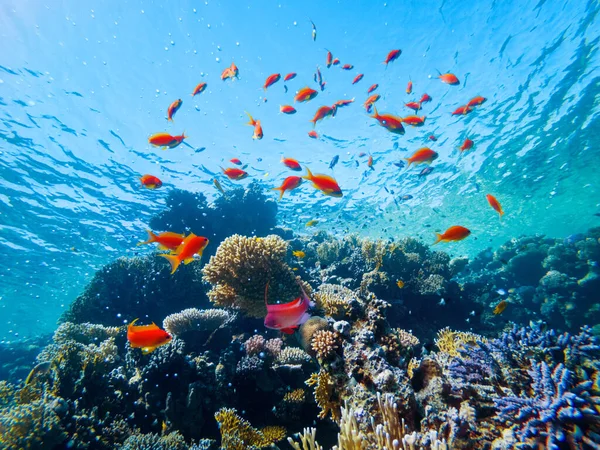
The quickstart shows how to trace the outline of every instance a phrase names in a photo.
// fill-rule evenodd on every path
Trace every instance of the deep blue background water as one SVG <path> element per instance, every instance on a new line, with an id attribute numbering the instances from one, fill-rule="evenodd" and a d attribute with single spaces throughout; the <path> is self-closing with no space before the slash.
<path id="1" fill-rule="evenodd" d="M 600 72 L 598 3 L 594 1 L 471 2 L 435 1 L 411 5 L 401 2 L 160 2 L 138 1 L 50 2 L 13 0 L 0 2 L 0 341 L 53 330 L 57 317 L 103 264 L 135 250 L 151 216 L 162 209 L 167 191 L 172 187 L 202 191 L 214 199 L 213 176 L 234 156 L 249 164 L 250 175 L 272 188 L 289 174 L 279 162 L 282 155 L 295 157 L 316 172 L 327 172 L 332 156 L 341 155 L 334 173 L 346 195 L 341 199 L 326 198 L 306 185 L 280 202 L 280 223 L 305 233 L 304 222 L 318 216 L 321 227 L 339 235 L 353 231 L 377 237 L 417 236 L 433 242 L 433 232 L 459 223 L 474 231 L 470 239 L 445 247 L 453 254 L 471 254 L 525 233 L 564 237 L 600 223 L 598 185 Z M 426 92 L 434 98 L 422 111 L 428 117 L 423 129 L 408 128 L 404 136 L 393 136 L 370 119 L 362 107 L 368 86 L 380 83 L 378 110 L 405 116 L 411 112 L 402 105 Z M 320 66 L 328 87 L 308 104 L 301 104 L 295 117 L 279 114 L 279 104 L 291 103 L 296 88 L 311 85 L 316 65 Z M 399 170 L 393 163 L 428 144 L 441 154 L 430 176 L 418 178 L 419 169 Z M 308 139 L 309 120 L 319 106 L 354 97 L 357 101 L 316 126 L 321 140 Z M 186 130 L 189 145 L 166 151 L 148 147 L 147 137 L 158 130 L 178 134 Z M 452 117 L 450 112 L 477 94 L 488 98 L 486 105 L 466 117 Z M 281 81 L 265 92 L 260 88 L 270 73 L 298 72 L 286 95 Z M 137 177 L 145 173 L 158 175 L 166 185 L 160 191 L 140 190 Z M 501 224 L 485 200 L 487 192 L 498 196 L 507 213 Z M 265 138 L 254 142 L 244 110 L 262 121 Z M 240 69 L 240 80 L 223 83 L 218 76 L 233 60 Z M 462 81 L 459 87 L 449 87 L 436 79 L 437 70 L 454 72 Z M 354 69 L 325 68 L 326 48 Z M 178 97 L 184 102 L 172 125 L 165 120 L 167 106 Z M 475 140 L 475 148 L 459 160 L 457 148 L 465 137 Z M 402 56 L 386 69 L 381 63 L 392 48 L 402 48 Z M 193 98 L 188 95 L 201 80 L 209 84 L 206 92 Z M 374 155 L 375 171 L 368 170 L 361 151 Z M 408 193 L 414 199 L 397 205 L 393 199 Z M 313 43 L 309 18 L 317 24 L 318 38 Z M 414 82 L 413 95 L 404 93 L 409 78 Z M 360 72 L 365 78 L 353 87 L 350 81 Z M 426 140 L 431 133 L 440 139 L 433 144 Z"/>

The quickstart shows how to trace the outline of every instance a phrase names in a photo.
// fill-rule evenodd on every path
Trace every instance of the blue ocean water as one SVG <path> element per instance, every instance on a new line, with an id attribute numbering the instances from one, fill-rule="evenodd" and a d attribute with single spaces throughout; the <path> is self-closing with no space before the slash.
<path id="1" fill-rule="evenodd" d="M 254 179 L 271 188 L 290 173 L 279 162 L 282 155 L 296 158 L 314 172 L 330 173 L 329 162 L 336 154 L 341 157 L 333 172 L 345 195 L 340 199 L 327 197 L 307 186 L 285 196 L 279 205 L 279 223 L 305 233 L 304 222 L 319 217 L 319 228 L 341 236 L 354 231 L 372 237 L 417 237 L 433 242 L 435 232 L 460 224 L 472 230 L 471 238 L 445 248 L 455 255 L 471 255 L 524 234 L 566 237 L 600 224 L 598 173 L 600 75 L 598 5 L 597 1 L 474 2 L 440 1 L 409 5 L 405 2 L 184 2 L 114 1 L 78 2 L 4 1 L 0 3 L 0 245 L 2 268 L 0 272 L 1 341 L 53 331 L 57 319 L 100 267 L 120 256 L 134 254 L 151 217 L 162 209 L 169 188 L 204 192 L 211 200 L 220 195 L 211 184 L 217 175 L 226 188 L 233 184 L 218 174 L 233 156 L 248 164 L 250 177 L 237 183 L 244 185 Z M 434 99 L 419 112 L 428 118 L 422 128 L 407 127 L 405 136 L 392 135 L 369 117 L 362 106 L 372 83 L 379 83 L 379 111 L 405 116 L 411 112 L 402 105 L 427 93 Z M 295 116 L 279 114 L 279 104 L 291 104 L 294 91 L 306 85 L 317 88 L 312 77 L 318 65 L 328 85 L 309 103 L 299 105 Z M 393 164 L 426 144 L 439 153 L 431 174 L 419 178 L 421 168 L 401 169 Z M 316 125 L 320 140 L 309 139 L 310 119 L 318 107 L 354 97 L 354 103 Z M 148 136 L 159 131 L 189 135 L 185 145 L 165 151 L 148 146 Z M 476 95 L 486 96 L 488 102 L 467 116 L 453 116 L 449 113 Z M 285 93 L 282 80 L 263 92 L 264 78 L 276 73 L 298 72 Z M 138 177 L 147 172 L 162 178 L 164 188 L 154 191 L 140 189 Z M 507 213 L 502 223 L 485 202 L 485 193 L 497 195 Z M 245 111 L 263 122 L 264 139 L 254 142 Z M 240 68 L 239 80 L 223 82 L 218 76 L 232 61 Z M 326 49 L 354 70 L 325 67 Z M 166 121 L 166 108 L 178 97 L 184 101 L 172 124 Z M 457 87 L 442 84 L 437 71 L 456 73 L 462 84 Z M 402 55 L 387 67 L 381 61 L 392 48 L 402 48 Z M 460 157 L 458 147 L 467 136 L 475 142 L 474 148 Z M 209 83 L 206 92 L 193 98 L 189 94 L 200 81 Z M 360 152 L 372 153 L 375 170 L 369 170 Z M 409 79 L 413 81 L 413 95 L 404 93 Z M 354 86 L 350 82 L 360 72 L 365 78 Z M 317 25 L 317 39 L 313 42 L 311 20 Z"/>

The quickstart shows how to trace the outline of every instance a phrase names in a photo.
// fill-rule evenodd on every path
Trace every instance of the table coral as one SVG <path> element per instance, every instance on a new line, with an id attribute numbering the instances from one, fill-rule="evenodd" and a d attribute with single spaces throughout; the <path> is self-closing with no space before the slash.
<path id="1" fill-rule="evenodd" d="M 201 310 L 194 308 L 189 308 L 177 313 L 172 314 L 166 317 L 163 321 L 163 329 L 173 336 L 180 336 L 185 333 L 191 331 L 205 331 L 212 332 L 226 325 L 235 319 L 235 315 L 228 311 L 220 309 L 215 309 Z"/>

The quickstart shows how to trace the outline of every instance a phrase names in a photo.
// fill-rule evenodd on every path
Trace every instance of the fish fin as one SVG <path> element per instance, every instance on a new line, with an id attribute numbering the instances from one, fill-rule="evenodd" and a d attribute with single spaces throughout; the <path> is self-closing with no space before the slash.
<path id="1" fill-rule="evenodd" d="M 442 241 L 443 239 L 442 235 L 440 233 L 436 233 L 436 241 L 431 245 L 435 245 Z"/>
<path id="2" fill-rule="evenodd" d="M 164 257 L 170 264 L 172 271 L 171 269 L 171 274 L 174 274 L 180 264 L 180 261 L 177 255 L 163 254 L 159 255 L 158 256 Z"/>
<path id="3" fill-rule="evenodd" d="M 183 261 L 185 265 L 186 265 L 194 261 L 194 258 L 192 257 L 188 258 L 187 258 Z"/>
<path id="4" fill-rule="evenodd" d="M 143 347 L 142 349 L 142 353 L 144 354 L 148 354 L 153 352 L 157 347 L 155 346 L 153 347 Z"/>
<path id="5" fill-rule="evenodd" d="M 303 315 L 300 319 L 298 323 L 298 325 L 304 324 L 311 316 L 310 314 L 306 312 Z"/>
<path id="6" fill-rule="evenodd" d="M 373 118 L 377 119 L 379 115 L 375 105 L 372 102 L 369 106 L 373 108 L 374 114 L 369 117 Z"/>
<path id="7" fill-rule="evenodd" d="M 249 123 L 248 121 L 247 125 L 253 126 L 257 123 L 256 122 L 250 114 L 251 113 L 246 112 L 246 114 L 247 114 L 249 118 Z"/>
<path id="8" fill-rule="evenodd" d="M 296 327 L 292 327 L 284 328 L 280 329 L 281 332 L 285 334 L 290 334 L 288 335 L 294 334 L 298 326 L 294 326 Z"/>
<path id="9" fill-rule="evenodd" d="M 277 188 L 272 188 L 272 190 L 276 190 L 280 191 L 280 193 L 278 201 L 282 201 L 281 200 L 283 196 L 285 191 L 284 189 L 280 187 L 275 187 Z"/>
<path id="10" fill-rule="evenodd" d="M 169 247 L 166 246 L 162 244 L 159 244 L 157 248 L 160 250 L 167 251 L 165 250 L 170 250 Z"/>
<path id="11" fill-rule="evenodd" d="M 301 178 L 306 179 L 310 181 L 311 181 L 315 178 L 314 177 L 312 173 L 309 168 L 305 166 L 307 173 L 306 175 Z"/>
<path id="12" fill-rule="evenodd" d="M 407 167 L 407 168 L 410 167 L 411 164 L 413 163 L 410 158 L 404 158 L 402 159 L 408 162 Z"/>
<path id="13" fill-rule="evenodd" d="M 140 242 L 136 245 L 138 246 L 151 243 L 156 241 L 157 236 L 150 230 L 146 230 L 148 235 L 148 240 L 146 241 Z"/>

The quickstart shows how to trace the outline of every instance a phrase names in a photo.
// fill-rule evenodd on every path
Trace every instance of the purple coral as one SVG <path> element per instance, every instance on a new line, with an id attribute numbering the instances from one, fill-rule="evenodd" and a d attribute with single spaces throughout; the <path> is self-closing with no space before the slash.
<path id="1" fill-rule="evenodd" d="M 483 343 L 478 343 L 478 345 L 469 345 L 459 351 L 461 357 L 453 359 L 449 366 L 449 370 L 452 378 L 459 380 L 464 383 L 473 384 L 485 384 L 498 378 L 501 376 L 501 370 L 492 353 L 491 349 Z"/>
<path id="2" fill-rule="evenodd" d="M 594 397 L 591 392 L 593 381 L 587 380 L 572 386 L 573 373 L 560 363 L 552 370 L 544 361 L 536 365 L 532 360 L 532 369 L 528 372 L 532 380 L 529 397 L 520 397 L 512 396 L 496 399 L 495 404 L 500 412 L 500 419 L 516 426 L 516 431 L 521 440 L 532 449 L 539 447 L 535 444 L 543 443 L 548 450 L 559 450 L 567 440 L 575 444 L 581 444 L 587 440 L 586 432 L 595 435 L 593 427 L 597 429 L 600 422 L 600 418 L 594 407 L 598 402 L 598 397 Z"/>

